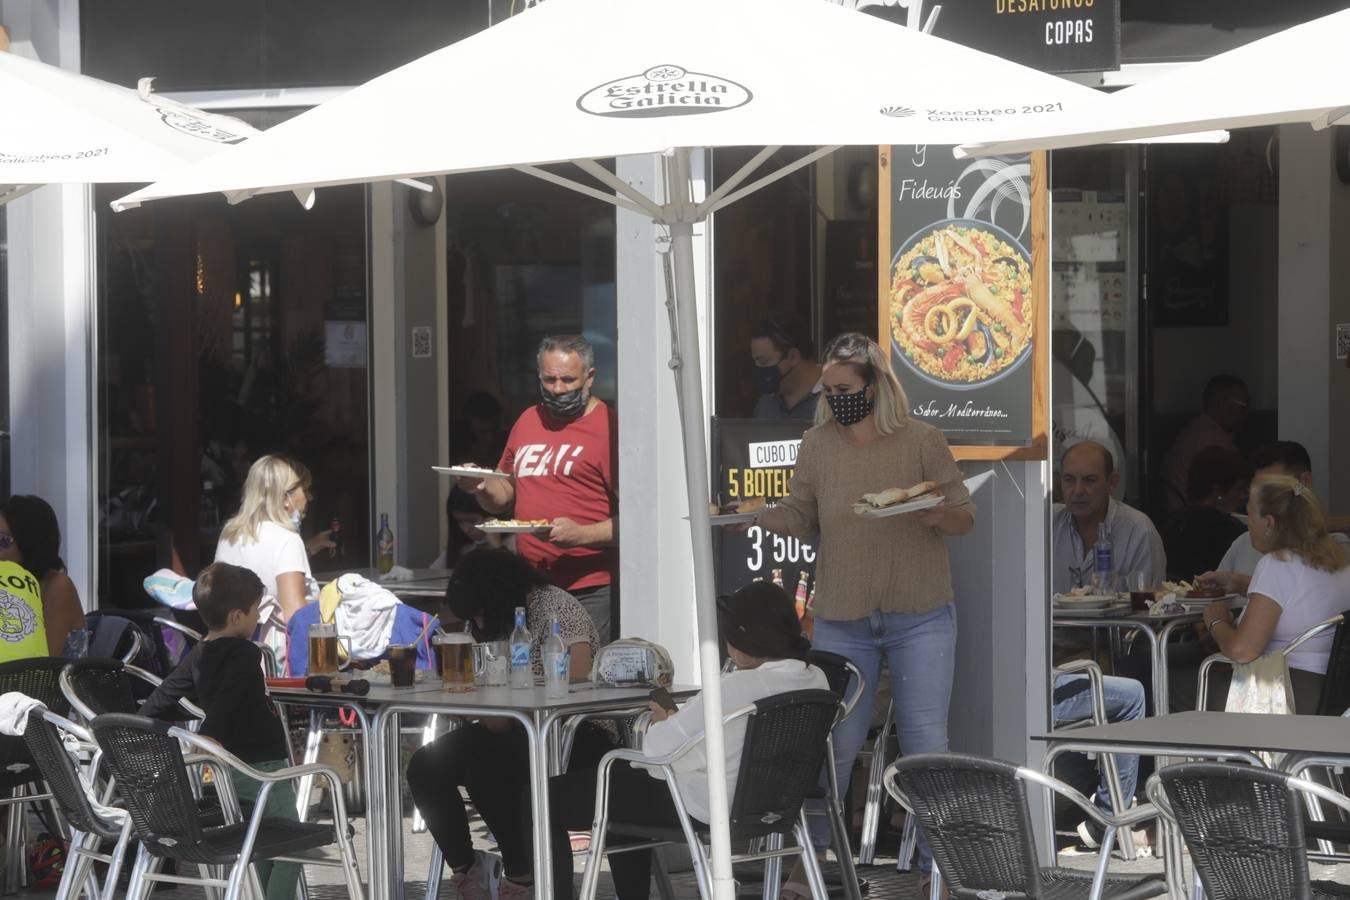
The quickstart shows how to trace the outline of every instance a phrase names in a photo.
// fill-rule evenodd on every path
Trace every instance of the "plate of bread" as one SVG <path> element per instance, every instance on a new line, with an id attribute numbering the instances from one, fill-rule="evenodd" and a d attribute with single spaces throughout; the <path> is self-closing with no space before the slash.
<path id="1" fill-rule="evenodd" d="M 882 518 L 909 513 L 941 504 L 944 499 L 939 483 L 932 481 L 924 481 L 909 487 L 891 488 L 880 492 L 865 494 L 853 504 L 853 510 L 856 514 L 865 518 Z"/>
<path id="2" fill-rule="evenodd" d="M 755 520 L 756 516 L 767 508 L 766 498 L 758 497 L 744 500 L 736 503 L 721 505 L 714 503 L 709 503 L 710 523 L 715 526 L 722 526 L 746 523 L 751 523 Z"/>

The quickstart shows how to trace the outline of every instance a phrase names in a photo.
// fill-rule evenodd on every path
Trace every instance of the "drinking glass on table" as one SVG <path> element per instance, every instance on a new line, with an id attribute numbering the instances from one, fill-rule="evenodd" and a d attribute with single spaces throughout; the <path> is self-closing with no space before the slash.
<path id="1" fill-rule="evenodd" d="M 433 645 L 437 647 L 440 654 L 440 665 L 443 689 L 452 692 L 465 692 L 474 690 L 474 640 L 471 634 L 459 632 L 437 633 L 433 638 Z"/>
<path id="2" fill-rule="evenodd" d="M 350 638 L 338 635 L 336 623 L 315 622 L 308 625 L 308 643 L 309 653 L 307 674 L 334 674 L 349 665 L 352 657 L 352 648 Z M 338 648 L 339 640 L 347 642 L 348 663 L 340 662 Z"/>
<path id="3" fill-rule="evenodd" d="M 390 671 L 391 683 L 392 687 L 411 687 L 415 682 L 417 655 L 417 648 L 413 645 L 390 645 L 387 649 L 387 657 Z"/>
<path id="4" fill-rule="evenodd" d="M 1135 611 L 1147 611 L 1150 603 L 1154 601 L 1156 595 L 1152 580 L 1151 573 L 1141 571 L 1129 573 L 1127 583 L 1130 594 L 1131 608 Z"/>

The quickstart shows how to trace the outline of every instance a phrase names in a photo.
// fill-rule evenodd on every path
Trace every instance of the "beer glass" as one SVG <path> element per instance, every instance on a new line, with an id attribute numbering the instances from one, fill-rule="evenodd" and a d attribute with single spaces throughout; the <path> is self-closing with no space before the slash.
<path id="1" fill-rule="evenodd" d="M 474 689 L 474 641 L 472 635 L 458 632 L 436 634 L 433 638 L 433 644 L 439 648 L 442 685 L 444 690 L 454 692 L 466 692 Z"/>
<path id="2" fill-rule="evenodd" d="M 509 663 L 508 646 L 506 641 L 490 641 L 473 644 L 475 684 L 486 687 L 506 687 L 509 680 Z"/>
<path id="3" fill-rule="evenodd" d="M 308 640 L 309 654 L 307 674 L 334 674 L 348 666 L 352 657 L 352 647 L 350 638 L 338 635 L 336 623 L 310 623 L 308 630 Z M 338 641 L 346 642 L 348 660 L 344 663 L 339 661 Z"/>

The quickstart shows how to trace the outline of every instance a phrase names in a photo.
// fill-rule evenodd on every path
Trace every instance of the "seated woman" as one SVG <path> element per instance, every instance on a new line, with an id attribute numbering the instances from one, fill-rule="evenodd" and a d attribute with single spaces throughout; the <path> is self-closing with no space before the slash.
<path id="1" fill-rule="evenodd" d="M 1290 476 L 1263 475 L 1253 483 L 1248 504 L 1248 525 L 1254 548 L 1265 555 L 1257 565 L 1249 586 L 1247 607 L 1235 624 L 1227 600 L 1216 601 L 1205 608 L 1204 622 L 1220 651 L 1237 663 L 1246 663 L 1281 649 L 1317 623 L 1350 608 L 1350 561 L 1344 549 L 1327 534 L 1323 512 L 1309 488 Z M 1287 657 L 1297 712 L 1311 713 L 1316 710 L 1329 658 L 1331 638 L 1330 633 L 1305 643 Z"/>
<path id="2" fill-rule="evenodd" d="M 263 582 L 265 594 L 276 598 L 285 620 L 306 603 L 317 598 L 318 588 L 312 576 L 306 544 L 299 532 L 309 503 L 311 479 L 308 470 L 300 464 L 277 455 L 264 455 L 251 464 L 245 481 L 239 511 L 224 524 L 216 551 L 215 560 L 251 569 Z M 327 542 L 327 531 L 315 537 Z"/>
<path id="3" fill-rule="evenodd" d="M 48 655 L 61 656 L 72 630 L 86 628 L 86 620 L 75 585 L 66 573 L 65 566 L 59 555 L 61 535 L 55 512 L 44 499 L 32 495 L 12 495 L 0 505 L 0 559 L 17 563 L 27 569 L 39 582 Z"/>
<path id="4" fill-rule="evenodd" d="M 727 714 L 768 696 L 796 690 L 829 689 L 825 673 L 803 661 L 810 644 L 802 634 L 792 599 L 777 585 L 761 581 L 745 586 L 721 604 L 721 630 L 735 670 L 721 677 L 722 705 Z M 569 773 L 549 779 L 554 871 L 554 900 L 572 900 L 572 860 L 567 830 L 589 829 L 593 821 L 597 769 L 574 765 Z M 619 763 L 611 767 L 610 813 L 614 821 L 641 825 L 678 827 L 679 820 L 662 773 Z M 652 722 L 643 740 L 642 753 L 652 757 L 668 754 L 704 732 L 704 711 L 698 695 L 676 713 L 651 703 Z M 691 816 L 705 822 L 709 818 L 706 757 L 700 744 L 674 764 L 681 796 Z M 651 850 L 611 854 L 609 861 L 618 900 L 646 900 L 650 890 Z M 734 795 L 746 725 L 742 718 L 724 729 L 729 797 Z"/>
<path id="5" fill-rule="evenodd" d="M 452 900 L 488 900 L 486 872 L 478 862 L 472 846 L 468 817 L 458 791 L 462 785 L 496 839 L 502 855 L 505 876 L 500 885 L 500 900 L 524 897 L 532 893 L 530 824 L 519 814 L 529 797 L 527 737 L 520 725 L 509 719 L 484 718 L 451 731 L 414 753 L 408 765 L 407 779 L 413 799 L 452 871 Z M 548 583 L 527 561 L 505 549 L 483 549 L 462 557 L 447 585 L 445 622 L 468 621 L 477 641 L 507 640 L 514 626 L 514 609 L 525 607 L 527 627 L 532 634 L 531 660 L 536 677 L 543 677 L 541 648 L 553 616 L 559 619 L 563 641 L 570 646 L 570 677 L 576 681 L 588 677 L 600 637 L 587 611 L 570 594 Z M 593 723 L 583 723 L 576 732 L 571 757 L 573 766 L 592 767 L 616 743 L 611 732 Z"/>

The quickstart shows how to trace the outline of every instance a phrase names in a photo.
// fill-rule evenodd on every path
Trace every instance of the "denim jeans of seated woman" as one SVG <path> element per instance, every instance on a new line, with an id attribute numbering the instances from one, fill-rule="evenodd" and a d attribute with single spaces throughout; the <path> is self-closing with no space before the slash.
<path id="1" fill-rule="evenodd" d="M 867 686 L 851 714 L 836 727 L 833 734 L 839 790 L 845 791 L 857 755 L 867 737 L 882 661 L 886 661 L 891 679 L 895 722 L 902 753 L 942 752 L 948 749 L 948 711 L 952 688 L 957 630 L 955 607 L 951 602 L 934 611 L 913 614 L 873 612 L 869 617 L 846 621 L 815 618 L 812 648 L 840 654 L 853 662 L 861 671 Z M 828 823 L 821 814 L 808 816 L 812 842 L 819 851 L 829 845 Z M 931 871 L 931 855 L 925 834 L 919 829 L 920 869 L 925 872 Z"/>

